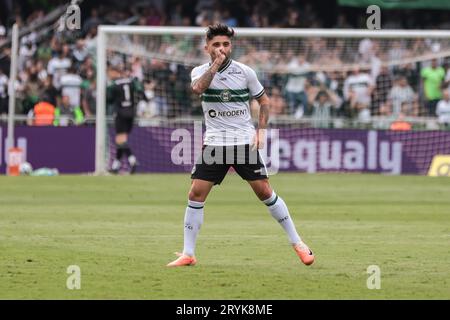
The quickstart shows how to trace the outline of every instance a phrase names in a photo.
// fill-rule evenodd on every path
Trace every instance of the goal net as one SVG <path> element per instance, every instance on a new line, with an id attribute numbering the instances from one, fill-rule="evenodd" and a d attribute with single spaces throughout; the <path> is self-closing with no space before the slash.
<path id="1" fill-rule="evenodd" d="M 436 114 L 436 88 L 430 88 L 434 72 L 440 68 L 445 72 L 445 66 L 450 63 L 450 31 L 427 31 L 379 30 L 375 31 L 308 29 L 255 29 L 237 28 L 233 42 L 232 58 L 253 67 L 271 99 L 270 128 L 297 129 L 279 132 L 291 139 L 293 135 L 323 135 L 330 128 L 390 129 L 394 122 L 406 121 L 415 129 L 440 129 Z M 105 26 L 99 26 L 97 60 L 97 76 L 96 169 L 97 173 L 105 172 L 110 166 L 115 149 L 113 119 L 113 110 L 106 102 L 106 90 L 109 66 L 119 66 L 142 83 L 149 101 L 138 101 L 135 126 L 130 136 L 130 143 L 137 156 L 142 171 L 188 171 L 192 166 L 193 152 L 187 155 L 185 150 L 174 151 L 174 146 L 181 141 L 195 147 L 201 140 L 202 128 L 196 130 L 195 121 L 202 121 L 203 113 L 200 97 L 190 91 L 190 73 L 193 67 L 210 61 L 204 51 L 205 39 L 205 28 Z M 179 162 L 178 170 L 164 164 L 168 161 Z M 251 100 L 252 115 L 257 122 L 257 109 Z M 332 157 L 333 148 L 330 143 L 328 154 Z M 425 139 L 423 143 L 426 148 L 430 141 Z M 331 165 L 330 170 L 340 169 Z M 183 161 L 190 157 L 192 162 Z M 174 160 L 174 153 L 179 152 Z"/>

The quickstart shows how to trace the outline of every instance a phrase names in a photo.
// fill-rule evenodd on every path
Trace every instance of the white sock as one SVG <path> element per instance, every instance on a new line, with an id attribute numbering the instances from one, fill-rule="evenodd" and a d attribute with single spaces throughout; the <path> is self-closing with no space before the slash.
<path id="1" fill-rule="evenodd" d="M 128 161 L 131 166 L 135 165 L 137 162 L 137 160 L 135 156 L 134 155 L 130 155 L 128 158 Z"/>
<path id="2" fill-rule="evenodd" d="M 203 221 L 204 213 L 203 207 L 205 202 L 200 202 L 188 200 L 188 205 L 186 209 L 184 223 L 184 245 L 183 254 L 191 256 L 194 256 L 195 251 L 196 239 Z"/>
<path id="3" fill-rule="evenodd" d="M 120 169 L 121 165 L 121 163 L 118 159 L 114 159 L 114 160 L 111 167 L 113 169 L 111 170 L 116 170 Z"/>
<path id="4" fill-rule="evenodd" d="M 267 205 L 270 212 L 274 219 L 278 221 L 288 235 L 289 241 L 293 244 L 297 244 L 301 242 L 301 239 L 297 232 L 294 224 L 291 218 L 287 207 L 283 199 L 278 196 L 273 192 L 271 197 L 263 201 Z"/>

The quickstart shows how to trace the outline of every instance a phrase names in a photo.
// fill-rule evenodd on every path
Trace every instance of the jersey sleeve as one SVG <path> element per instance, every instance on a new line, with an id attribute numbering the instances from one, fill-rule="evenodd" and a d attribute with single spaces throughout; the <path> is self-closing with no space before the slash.
<path id="1" fill-rule="evenodd" d="M 195 67 L 191 72 L 191 85 L 202 76 L 203 73 L 202 68 L 198 67 Z"/>
<path id="2" fill-rule="evenodd" d="M 259 81 L 257 77 L 256 72 L 252 69 L 248 67 L 247 68 L 247 83 L 250 93 L 251 94 L 253 98 L 257 99 L 264 95 L 265 92 L 264 88 Z"/>

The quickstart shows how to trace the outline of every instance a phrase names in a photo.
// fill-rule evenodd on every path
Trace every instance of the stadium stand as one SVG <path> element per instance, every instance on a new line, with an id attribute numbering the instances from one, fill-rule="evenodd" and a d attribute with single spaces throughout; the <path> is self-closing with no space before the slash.
<path id="1" fill-rule="evenodd" d="M 164 1 L 127 1 L 126 6 L 118 1 L 80 2 L 82 17 L 82 28 L 77 33 L 58 29 L 58 18 L 67 6 L 67 1 L 39 1 L 39 10 L 29 1 L 3 1 L 0 19 L 0 70 L 0 98 L 2 102 L 0 113 L 6 114 L 7 91 L 6 86 L 9 69 L 10 44 L 8 38 L 13 23 L 17 22 L 25 36 L 21 38 L 18 75 L 15 86 L 17 94 L 16 114 L 29 115 L 28 124 L 33 124 L 34 108 L 41 102 L 48 102 L 56 108 L 63 108 L 61 77 L 73 68 L 80 79 L 78 86 L 81 97 L 79 106 L 84 114 L 84 122 L 72 121 L 73 125 L 88 124 L 95 122 L 95 95 L 96 85 L 95 52 L 96 27 L 100 24 L 116 24 L 150 26 L 206 26 L 215 22 L 223 22 L 233 27 L 320 28 L 364 28 L 366 16 L 362 10 L 338 6 L 337 2 L 326 2 L 335 8 L 339 15 L 331 17 L 322 9 L 325 1 L 312 5 L 302 1 L 218 1 L 214 0 Z M 311 39 L 304 42 L 300 53 L 289 50 L 267 52 L 250 45 L 244 47 L 239 55 L 239 61 L 256 67 L 271 64 L 272 70 L 261 79 L 273 95 L 272 117 L 289 116 L 296 120 L 311 115 L 315 120 L 311 126 L 327 127 L 329 117 L 363 120 L 372 116 L 396 119 L 407 117 L 417 119 L 429 117 L 437 119 L 436 107 L 447 89 L 450 93 L 450 58 L 407 63 L 389 67 L 376 65 L 376 61 L 407 59 L 418 52 L 436 52 L 444 49 L 434 42 L 421 39 L 389 42 L 388 48 L 366 38 L 355 45 L 356 53 L 348 53 L 348 48 L 334 39 Z M 152 97 L 152 103 L 139 106 L 138 115 L 142 118 L 162 117 L 174 118 L 201 114 L 198 97 L 193 96 L 189 89 L 189 68 L 160 60 L 144 61 L 138 56 L 127 59 L 118 53 L 110 53 L 109 63 L 124 63 L 132 75 L 144 81 L 148 96 Z M 383 28 L 425 29 L 448 29 L 447 11 L 429 10 L 392 10 L 383 15 Z M 358 66 L 351 69 L 322 71 L 313 68 L 325 62 L 329 65 L 346 65 Z M 357 94 L 348 91 L 349 83 L 367 81 L 366 91 Z M 190 43 L 180 43 L 175 49 L 195 56 L 199 52 Z M 437 73 L 441 79 L 437 83 L 430 81 Z M 444 121 L 441 128 L 449 128 Z"/>

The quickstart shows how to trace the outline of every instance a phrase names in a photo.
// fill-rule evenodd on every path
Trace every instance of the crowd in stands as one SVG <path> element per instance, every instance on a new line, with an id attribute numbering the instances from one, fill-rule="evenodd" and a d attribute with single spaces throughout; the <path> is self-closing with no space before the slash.
<path id="1" fill-rule="evenodd" d="M 335 116 L 367 122 L 374 116 L 385 116 L 393 120 L 420 116 L 437 117 L 443 125 L 450 125 L 450 56 L 419 61 L 407 60 L 419 54 L 433 54 L 450 49 L 448 40 L 438 41 L 419 39 L 390 41 L 359 39 L 350 45 L 346 40 L 306 38 L 291 48 L 288 41 L 274 41 L 269 48 L 249 42 L 238 40 L 234 58 L 255 68 L 261 81 L 272 99 L 271 117 L 282 115 L 298 119 L 309 116 L 315 119 L 313 125 L 319 127 L 329 127 L 329 118 Z M 81 31 L 55 31 L 40 39 L 32 32 L 21 38 L 19 51 L 18 76 L 15 82 L 16 98 L 16 113 L 29 116 L 28 124 L 46 124 L 57 125 L 80 124 L 95 116 L 96 82 L 95 54 L 98 24 L 126 23 L 148 26 L 168 25 L 179 26 L 206 26 L 215 22 L 222 22 L 234 27 L 321 28 L 352 28 L 366 26 L 364 9 L 356 20 L 351 11 L 340 10 L 331 23 L 327 14 L 305 1 L 240 1 L 190 0 L 181 2 L 171 1 L 133 2 L 128 7 L 112 6 L 86 4 L 82 9 L 83 15 Z M 201 114 L 200 99 L 189 91 L 191 65 L 187 65 L 108 52 L 109 63 L 123 63 L 130 75 L 143 81 L 150 102 L 138 104 L 138 113 L 142 118 L 167 117 Z M 0 23 L 0 115 L 7 113 L 8 105 L 7 89 L 10 60 L 10 45 L 2 46 L 14 21 L 25 27 L 42 18 L 48 11 L 40 9 L 25 13 L 17 6 L 15 11 Z M 422 28 L 450 29 L 445 15 L 432 12 L 416 17 Z M 186 56 L 199 57 L 202 48 L 190 42 L 177 41 L 176 50 Z M 416 26 L 399 14 L 392 14 L 391 20 L 383 21 L 383 28 L 407 28 Z M 38 114 L 53 114 L 49 120 L 42 122 L 36 120 Z M 162 47 L 166 54 L 178 54 L 171 45 Z M 386 61 L 408 61 L 387 65 Z"/>

